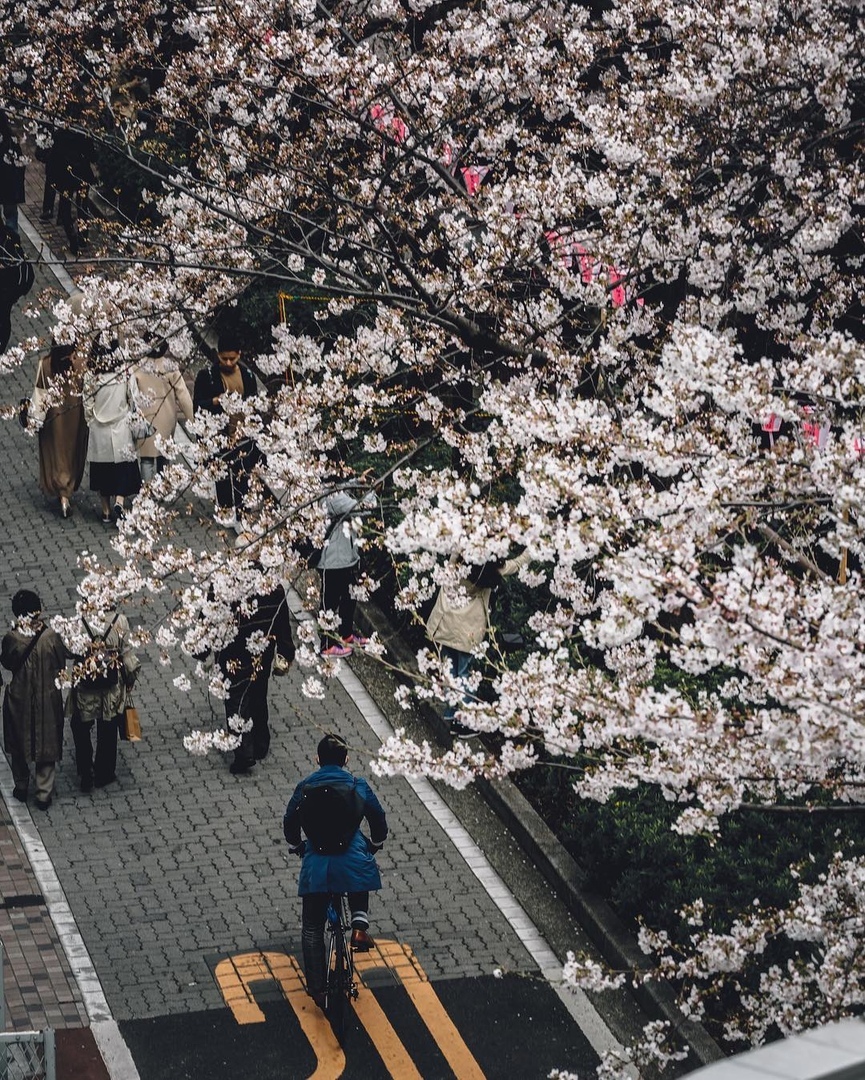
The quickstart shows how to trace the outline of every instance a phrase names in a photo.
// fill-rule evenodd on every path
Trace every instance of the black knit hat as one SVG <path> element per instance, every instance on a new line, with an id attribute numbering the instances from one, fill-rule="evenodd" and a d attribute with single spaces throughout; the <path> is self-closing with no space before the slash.
<path id="1" fill-rule="evenodd" d="M 31 590 L 27 589 L 21 589 L 12 597 L 12 608 L 13 614 L 17 617 L 38 614 L 42 609 L 42 604 L 38 594 Z"/>

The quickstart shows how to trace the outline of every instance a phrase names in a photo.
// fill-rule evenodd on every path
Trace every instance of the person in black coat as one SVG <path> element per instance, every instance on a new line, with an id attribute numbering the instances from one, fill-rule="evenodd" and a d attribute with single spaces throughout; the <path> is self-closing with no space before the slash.
<path id="1" fill-rule="evenodd" d="M 87 244 L 88 197 L 90 185 L 94 182 L 93 162 L 95 153 L 92 139 L 83 132 L 69 127 L 60 127 L 55 131 L 53 143 L 46 162 L 45 181 L 41 219 L 44 223 L 50 221 L 53 213 L 55 196 L 59 196 L 58 223 L 64 228 L 72 255 L 77 257 L 82 247 Z M 73 217 L 73 203 L 77 213 L 77 222 Z"/>
<path id="2" fill-rule="evenodd" d="M 279 654 L 288 665 L 294 660 L 295 648 L 292 636 L 287 598 L 283 586 L 279 586 L 267 595 L 257 597 L 255 612 L 249 615 L 237 612 L 237 633 L 233 641 L 217 654 L 217 663 L 229 681 L 229 693 L 225 703 L 226 719 L 236 715 L 252 723 L 251 731 L 243 732 L 229 771 L 235 775 L 249 772 L 257 762 L 267 757 L 271 738 L 269 726 L 268 687 L 275 654 Z M 251 637 L 263 633 L 268 640 L 264 652 L 250 651 L 249 644 Z M 248 538 L 242 535 L 238 543 L 248 543 Z"/>
<path id="3" fill-rule="evenodd" d="M 196 375 L 193 396 L 194 412 L 205 411 L 218 416 L 224 412 L 221 403 L 222 394 L 231 392 L 239 394 L 244 399 L 254 396 L 258 391 L 255 376 L 241 361 L 241 345 L 236 335 L 223 332 L 219 337 L 216 360 Z M 223 510 L 233 509 L 238 516 L 249 488 L 249 474 L 263 456 L 254 441 L 248 438 L 241 438 L 220 455 L 227 467 L 227 476 L 216 481 L 216 504 Z"/>
<path id="4" fill-rule="evenodd" d="M 16 302 L 29 291 L 34 282 L 35 276 L 32 265 L 26 259 L 19 235 L 4 224 L 0 224 L 0 355 L 4 352 L 11 337 L 11 312 Z"/>
<path id="5" fill-rule="evenodd" d="M 25 202 L 25 171 L 24 160 L 20 145 L 14 135 L 6 113 L 0 110 L 0 206 L 2 210 L 3 221 L 8 229 L 17 234 L 19 233 L 18 216 L 18 205 Z"/>

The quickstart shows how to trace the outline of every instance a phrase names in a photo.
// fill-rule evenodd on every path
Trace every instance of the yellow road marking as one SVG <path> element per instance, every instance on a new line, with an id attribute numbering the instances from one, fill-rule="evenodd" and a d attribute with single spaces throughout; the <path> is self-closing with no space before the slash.
<path id="1" fill-rule="evenodd" d="M 391 1076 L 396 1080 L 422 1080 L 421 1074 L 417 1070 L 410 1056 L 375 998 L 370 991 L 360 993 L 354 1004 L 355 1011 Z"/>
<path id="2" fill-rule="evenodd" d="M 316 1056 L 317 1068 L 308 1080 L 338 1080 L 345 1070 L 345 1056 L 324 1014 L 312 1002 L 307 993 L 301 970 L 295 958 L 280 952 L 254 952 L 235 956 L 219 962 L 215 970 L 215 976 L 225 1001 L 239 1025 L 265 1022 L 265 1015 L 254 1000 L 251 984 L 270 979 L 279 984 Z"/>
<path id="3" fill-rule="evenodd" d="M 254 1000 L 252 983 L 270 980 L 278 982 L 316 1056 L 317 1068 L 307 1080 L 338 1080 L 345 1068 L 345 1056 L 325 1016 L 308 998 L 301 969 L 296 959 L 284 953 L 268 951 L 239 954 L 221 961 L 216 967 L 215 976 L 224 999 L 238 1024 L 263 1023 L 266 1016 Z M 405 989 L 414 1006 L 458 1080 L 484 1080 L 484 1075 L 443 1006 L 427 976 L 410 947 L 396 942 L 377 939 L 375 949 L 366 954 L 355 954 L 356 976 L 364 983 L 364 973 L 385 967 Z M 367 986 L 354 1003 L 354 1009 L 393 1080 L 422 1080 L 421 1075 L 371 990 Z"/>
<path id="4" fill-rule="evenodd" d="M 410 947 L 394 942 L 376 939 L 376 951 L 356 956 L 356 969 L 359 974 L 377 967 L 386 966 L 395 974 L 405 988 L 417 1011 L 458 1080 L 484 1080 L 484 1074 L 445 1009 Z M 391 1072 L 396 1077 L 400 1074 Z"/>
<path id="5" fill-rule="evenodd" d="M 344 1053 L 324 1013 L 314 1004 L 307 993 L 301 969 L 294 957 L 284 957 L 291 969 L 291 976 L 280 980 L 280 984 L 299 1021 L 301 1027 L 316 1056 L 317 1068 L 308 1080 L 338 1080 L 344 1071 L 346 1063 Z"/>

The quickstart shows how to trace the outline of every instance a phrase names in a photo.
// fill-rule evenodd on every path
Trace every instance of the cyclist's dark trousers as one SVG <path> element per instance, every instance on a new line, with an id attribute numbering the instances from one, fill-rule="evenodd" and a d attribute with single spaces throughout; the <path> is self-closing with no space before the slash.
<path id="1" fill-rule="evenodd" d="M 328 893 L 314 893 L 302 897 L 302 949 L 308 992 L 312 994 L 324 992 L 326 985 L 324 929 L 329 898 Z M 348 893 L 350 911 L 368 911 L 369 893 Z"/>

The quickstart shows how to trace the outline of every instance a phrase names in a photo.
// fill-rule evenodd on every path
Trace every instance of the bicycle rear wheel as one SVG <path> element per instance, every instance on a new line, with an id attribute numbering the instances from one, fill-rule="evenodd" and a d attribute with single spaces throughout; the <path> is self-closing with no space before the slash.
<path id="1" fill-rule="evenodd" d="M 328 959 L 328 981 L 326 1011 L 337 1039 L 341 1044 L 344 1036 L 348 1007 L 348 1002 L 351 990 L 351 979 L 344 933 L 340 924 L 331 935 Z"/>

